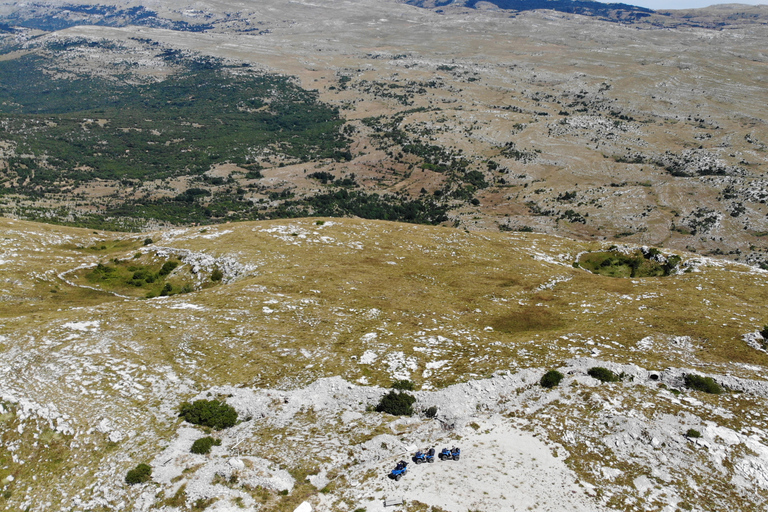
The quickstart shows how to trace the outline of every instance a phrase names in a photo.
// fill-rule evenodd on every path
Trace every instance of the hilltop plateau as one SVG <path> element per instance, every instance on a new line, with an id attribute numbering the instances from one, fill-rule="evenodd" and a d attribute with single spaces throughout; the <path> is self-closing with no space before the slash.
<path id="1" fill-rule="evenodd" d="M 762 335 L 767 294 L 765 270 L 694 255 L 574 240 L 534 233 L 487 233 L 377 221 L 327 218 L 238 223 L 129 234 L 3 220 L 0 252 L 2 439 L 0 474 L 2 510 L 292 510 L 306 500 L 319 510 L 381 510 L 385 499 L 406 498 L 402 510 L 613 510 L 715 510 L 728 506 L 760 511 L 768 498 L 768 445 L 765 374 L 768 360 Z M 673 264 L 670 273 L 653 277 L 608 277 L 579 268 L 604 251 Z M 221 399 L 238 411 L 237 425 L 221 430 L 196 427 L 178 417 L 181 403 L 200 399 Z M 399 483 L 385 478 L 392 465 L 420 448 L 453 444 L 463 447 L 462 460 L 417 466 Z M 415 388 L 414 416 L 397 417 L 373 410 L 390 385 L 400 380 Z M 140 463 L 150 464 L 153 476 L 147 484 L 126 485 L 126 472 Z M 712 376 L 724 393 L 711 394 L 691 389 L 689 375 Z M 222 442 L 207 455 L 189 453 L 192 442 L 207 435 Z M 559 386 L 544 389 L 538 381 L 551 368 L 565 375 Z M 586 372 L 597 366 L 614 372 L 620 382 L 601 382 Z"/>

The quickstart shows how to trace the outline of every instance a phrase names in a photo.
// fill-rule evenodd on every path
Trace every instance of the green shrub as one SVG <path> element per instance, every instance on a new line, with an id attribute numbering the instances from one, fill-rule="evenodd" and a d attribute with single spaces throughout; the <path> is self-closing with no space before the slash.
<path id="1" fill-rule="evenodd" d="M 181 404 L 179 416 L 189 423 L 213 428 L 218 430 L 234 426 L 237 421 L 237 413 L 234 408 L 223 402 L 212 400 L 197 400 L 191 404 L 187 402 Z"/>
<path id="2" fill-rule="evenodd" d="M 224 276 L 223 272 L 218 268 L 215 268 L 212 272 L 210 277 L 211 281 L 216 282 L 222 281 Z"/>
<path id="3" fill-rule="evenodd" d="M 721 386 L 710 377 L 705 377 L 694 374 L 689 374 L 685 376 L 685 386 L 690 389 L 696 390 L 712 394 L 722 394 L 723 390 Z"/>
<path id="4" fill-rule="evenodd" d="M 760 331 L 761 336 L 765 339 L 768 340 L 768 325 L 765 325 L 763 330 Z"/>
<path id="5" fill-rule="evenodd" d="M 190 451 L 196 454 L 208 454 L 213 446 L 217 446 L 221 445 L 221 441 L 210 437 L 204 437 L 194 441 Z"/>
<path id="6" fill-rule="evenodd" d="M 436 417 L 437 415 L 438 408 L 436 406 L 432 406 L 428 408 L 424 411 L 424 413 L 425 417 L 431 419 Z"/>
<path id="7" fill-rule="evenodd" d="M 417 400 L 411 395 L 404 392 L 399 392 L 392 390 L 381 398 L 380 402 L 376 407 L 376 412 L 385 412 L 394 415 L 412 415 L 413 413 L 412 405 Z"/>
<path id="8" fill-rule="evenodd" d="M 168 261 L 164 263 L 159 272 L 159 275 L 164 277 L 168 275 L 179 265 L 179 261 Z"/>
<path id="9" fill-rule="evenodd" d="M 691 438 L 699 438 L 701 437 L 701 433 L 698 431 L 694 429 L 689 429 L 686 433 L 686 437 Z"/>
<path id="10" fill-rule="evenodd" d="M 143 243 L 144 247 L 145 246 L 149 245 L 153 243 L 153 240 L 150 238 L 146 238 Z"/>
<path id="11" fill-rule="evenodd" d="M 563 374 L 556 370 L 550 370 L 543 375 L 540 381 L 540 385 L 545 388 L 549 389 L 558 386 L 561 381 L 563 380 L 564 376 Z"/>
<path id="12" fill-rule="evenodd" d="M 415 387 L 414 383 L 409 380 L 398 380 L 393 382 L 391 386 L 392 389 L 397 389 L 402 390 L 413 391 Z"/>
<path id="13" fill-rule="evenodd" d="M 128 471 L 125 478 L 125 482 L 130 485 L 140 484 L 149 481 L 152 473 L 151 467 L 147 464 L 141 463 L 136 466 L 135 468 Z"/>
<path id="14" fill-rule="evenodd" d="M 620 379 L 620 377 L 612 371 L 602 367 L 594 367 L 589 369 L 587 373 L 592 377 L 603 382 L 618 382 Z"/>

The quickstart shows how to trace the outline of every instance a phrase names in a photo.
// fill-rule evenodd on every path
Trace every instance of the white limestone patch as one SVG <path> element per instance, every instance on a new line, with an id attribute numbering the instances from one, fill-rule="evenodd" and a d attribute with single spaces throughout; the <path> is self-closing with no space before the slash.
<path id="1" fill-rule="evenodd" d="M 205 233 L 200 235 L 200 238 L 209 239 L 214 239 L 233 232 L 233 230 L 224 230 L 222 231 L 218 231 Z"/>
<path id="2" fill-rule="evenodd" d="M 388 366 L 388 371 L 392 378 L 397 380 L 401 380 L 410 378 L 412 372 L 417 370 L 418 366 L 416 358 L 412 357 L 408 357 L 402 352 L 398 351 L 387 354 L 385 359 Z"/>
<path id="3" fill-rule="evenodd" d="M 371 364 L 375 362 L 378 358 L 378 354 L 371 350 L 366 350 L 359 360 L 359 364 Z"/>
<path id="4" fill-rule="evenodd" d="M 62 325 L 62 327 L 67 329 L 84 332 L 94 332 L 98 330 L 100 326 L 100 321 L 96 320 L 97 321 L 90 321 L 68 322 Z"/>
<path id="5" fill-rule="evenodd" d="M 169 309 L 180 310 L 205 310 L 205 308 L 201 306 L 193 304 L 187 303 L 180 303 L 169 306 Z"/>

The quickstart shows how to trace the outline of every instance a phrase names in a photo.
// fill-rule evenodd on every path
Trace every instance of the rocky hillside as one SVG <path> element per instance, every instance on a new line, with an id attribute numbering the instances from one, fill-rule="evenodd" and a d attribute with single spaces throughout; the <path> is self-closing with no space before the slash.
<path id="1" fill-rule="evenodd" d="M 761 332 L 765 323 L 766 271 L 694 255 L 604 242 L 581 242 L 534 233 L 475 233 L 454 228 L 326 218 L 193 227 L 132 235 L 2 220 L 0 247 L 1 292 L 0 351 L 2 510 L 293 510 L 306 500 L 316 510 L 383 510 L 384 499 L 406 499 L 400 510 L 550 509 L 565 502 L 572 510 L 718 510 L 738 503 L 739 510 L 762 510 L 768 497 L 765 380 L 768 357 Z M 178 416 L 182 402 L 221 400 L 237 412 L 235 425 L 220 430 L 197 426 Z M 665 261 L 673 266 L 665 277 L 607 277 L 583 269 L 593 254 L 613 254 L 599 272 L 615 271 L 625 262 Z M 423 447 L 461 446 L 462 459 L 412 467 L 399 483 L 385 477 L 395 464 Z M 395 380 L 414 396 L 413 416 L 394 416 L 374 410 Z M 147 463 L 152 475 L 145 483 L 126 484 L 127 472 Z M 565 376 L 558 386 L 543 388 L 539 379 L 552 368 Z M 211 436 L 208 454 L 189 453 L 194 441 Z M 696 382 L 712 376 L 713 385 Z"/>

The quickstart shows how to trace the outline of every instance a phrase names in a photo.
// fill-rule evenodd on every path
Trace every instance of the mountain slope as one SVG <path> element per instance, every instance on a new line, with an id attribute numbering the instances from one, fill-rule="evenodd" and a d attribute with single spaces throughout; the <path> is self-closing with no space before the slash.
<path id="1" fill-rule="evenodd" d="M 554 11 L 498 12 L 463 8 L 442 14 L 394 2 L 290 2 L 271 0 L 245 11 L 237 4 L 206 4 L 193 11 L 154 5 L 156 19 L 210 24 L 205 33 L 140 25 L 141 19 L 117 21 L 106 14 L 90 14 L 65 30 L 43 31 L 11 25 L 35 17 L 52 22 L 79 19 L 61 4 L 6 4 L 3 20 L 12 30 L 2 34 L 3 69 L 22 69 L 18 83 L 36 82 L 49 91 L 69 91 L 76 83 L 109 99 L 124 91 L 131 99 L 160 91 L 184 118 L 180 124 L 139 108 L 140 102 L 106 111 L 70 103 L 67 115 L 24 111 L 22 97 L 4 97 L 0 210 L 6 215 L 106 228 L 139 230 L 156 226 L 316 215 L 353 216 L 457 225 L 472 230 L 532 230 L 596 240 L 604 237 L 766 265 L 766 113 L 763 101 L 765 23 L 746 23 L 737 8 L 695 12 L 723 24 L 713 30 L 684 25 L 671 15 L 655 15 L 653 23 L 626 25 Z M 300 104 L 287 102 L 292 132 L 256 121 L 277 113 L 262 95 L 258 105 L 241 104 L 228 85 L 274 79 L 281 74 L 283 96 L 309 101 L 326 117 L 302 116 Z M 198 71 L 202 81 L 217 79 L 219 95 L 182 95 L 181 85 Z"/>

